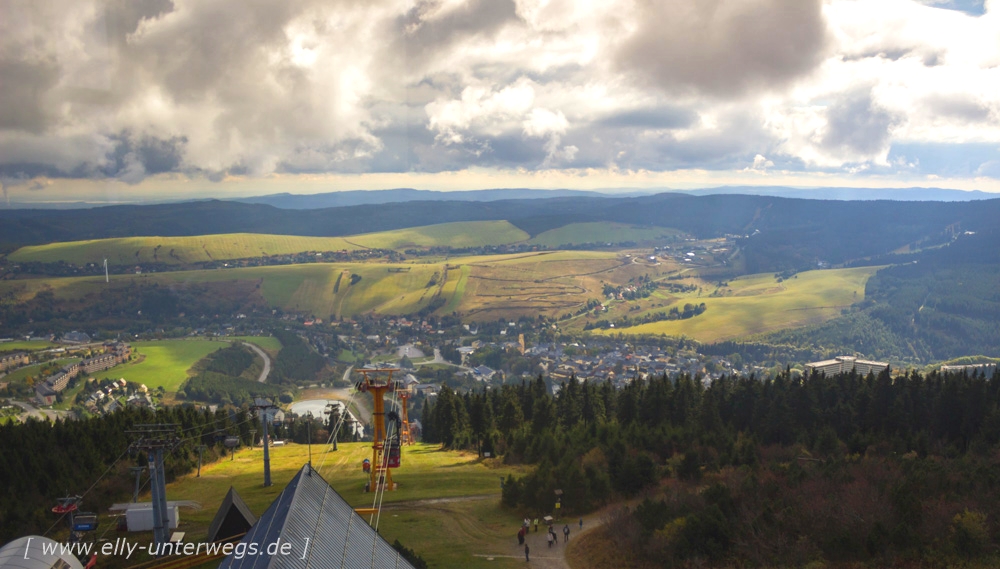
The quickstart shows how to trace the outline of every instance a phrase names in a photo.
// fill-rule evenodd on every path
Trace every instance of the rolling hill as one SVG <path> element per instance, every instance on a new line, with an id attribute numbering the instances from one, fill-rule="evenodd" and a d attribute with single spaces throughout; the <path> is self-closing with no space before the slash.
<path id="1" fill-rule="evenodd" d="M 954 231 L 980 231 L 993 227 L 1000 216 L 1000 199 L 969 202 L 829 201 L 741 195 L 694 196 L 672 193 L 637 197 L 570 197 L 482 202 L 454 201 L 418 201 L 308 210 L 286 210 L 264 205 L 214 201 L 143 206 L 117 206 L 78 210 L 0 210 L 0 243 L 9 251 L 20 245 L 148 235 L 173 236 L 240 233 L 337 237 L 463 221 L 507 221 L 533 237 L 574 223 L 607 222 L 676 229 L 701 237 L 715 237 L 727 234 L 745 236 L 741 243 L 747 273 L 808 269 L 820 262 L 835 265 L 884 254 L 909 246 L 921 247 L 945 242 Z"/>

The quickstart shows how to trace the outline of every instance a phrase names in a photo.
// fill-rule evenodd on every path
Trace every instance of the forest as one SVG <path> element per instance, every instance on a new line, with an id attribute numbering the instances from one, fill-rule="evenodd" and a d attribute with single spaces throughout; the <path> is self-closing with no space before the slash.
<path id="1" fill-rule="evenodd" d="M 134 477 L 128 467 L 148 464 L 143 453 L 131 454 L 128 449 L 133 438 L 127 432 L 137 424 L 172 423 L 177 425 L 180 443 L 167 457 L 165 468 L 168 479 L 190 471 L 197 465 L 198 445 L 206 445 L 205 460 L 211 461 L 225 454 L 222 439 L 226 434 L 239 435 L 244 445 L 249 444 L 255 418 L 242 409 L 221 409 L 214 413 L 178 406 L 153 411 L 129 408 L 104 416 L 79 420 L 50 422 L 28 419 L 25 423 L 0 425 L 0 489 L 0 543 L 22 535 L 41 534 L 57 526 L 57 518 L 49 511 L 55 504 L 55 500 L 69 493 L 83 495 L 83 510 L 101 511 L 117 501 L 126 501 L 131 495 Z"/>
<path id="2" fill-rule="evenodd" d="M 616 513 L 613 542 L 638 567 L 696 563 L 801 566 L 813 561 L 877 564 L 908 559 L 917 565 L 989 555 L 1000 541 L 1000 377 L 914 372 L 894 378 L 888 370 L 878 376 L 849 374 L 795 378 L 787 372 L 773 379 L 723 377 L 706 385 L 687 376 L 636 381 L 619 390 L 606 383 L 567 381 L 553 397 L 542 378 L 492 391 L 457 394 L 446 388 L 420 412 L 425 439 L 451 447 L 489 451 L 509 462 L 536 465 L 531 474 L 505 480 L 502 503 L 518 512 L 545 515 L 553 511 L 557 488 L 562 491 L 561 509 L 572 516 L 621 499 L 642 498 L 641 507 Z"/>
<path id="3" fill-rule="evenodd" d="M 269 382 L 264 383 L 257 381 L 262 366 L 254 364 L 255 357 L 249 349 L 239 343 L 215 351 L 195 366 L 195 375 L 184 384 L 181 391 L 185 399 L 238 407 L 250 405 L 256 397 L 264 397 L 290 404 L 293 397 L 287 386 L 277 384 L 277 374 L 272 372 Z M 303 358 L 301 354 L 305 342 L 296 335 L 280 330 L 274 333 L 283 339 L 283 345 L 276 360 L 282 362 L 284 373 L 297 373 L 303 361 L 314 361 L 317 356 L 322 361 L 321 356 L 310 351 L 311 356 Z M 310 373 L 316 364 L 306 364 L 304 374 Z"/>
<path id="4" fill-rule="evenodd" d="M 1000 230 L 959 237 L 949 246 L 883 260 L 898 263 L 879 271 L 868 281 L 864 300 L 841 317 L 817 326 L 781 331 L 759 339 L 762 344 L 810 346 L 816 349 L 812 357 L 825 357 L 836 352 L 855 352 L 876 358 L 907 362 L 925 362 L 972 355 L 996 356 L 1000 340 L 1000 248 Z"/>

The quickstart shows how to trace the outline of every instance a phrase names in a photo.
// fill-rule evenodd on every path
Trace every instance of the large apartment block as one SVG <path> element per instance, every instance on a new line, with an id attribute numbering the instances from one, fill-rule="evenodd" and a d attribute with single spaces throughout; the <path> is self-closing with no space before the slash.
<path id="1" fill-rule="evenodd" d="M 112 353 L 105 353 L 97 356 L 85 359 L 80 362 L 80 368 L 87 373 L 93 373 L 109 369 L 115 366 L 119 363 L 119 359 Z"/>
<path id="2" fill-rule="evenodd" d="M 28 364 L 30 360 L 28 353 L 19 352 L 10 354 L 0 355 L 0 371 L 16 368 Z"/>
<path id="3" fill-rule="evenodd" d="M 805 364 L 806 375 L 811 375 L 813 371 L 826 375 L 835 375 L 841 373 L 849 373 L 853 370 L 860 375 L 866 375 L 870 372 L 877 375 L 883 370 L 889 367 L 889 363 L 873 361 L 862 360 L 852 356 L 840 356 L 833 359 Z"/>

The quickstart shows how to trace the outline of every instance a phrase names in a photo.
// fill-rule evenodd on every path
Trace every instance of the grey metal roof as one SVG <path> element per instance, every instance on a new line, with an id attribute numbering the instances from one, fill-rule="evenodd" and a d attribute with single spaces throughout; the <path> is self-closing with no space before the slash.
<path id="1" fill-rule="evenodd" d="M 247 550 L 253 546 L 265 553 L 257 555 L 245 555 L 239 560 L 235 552 L 224 560 L 219 569 L 413 569 L 412 565 L 404 558 L 383 538 L 317 473 L 306 464 L 287 485 L 241 542 Z M 275 543 L 287 543 L 291 545 L 290 554 L 267 555 L 268 546 Z"/>
<path id="2" fill-rule="evenodd" d="M 38 535 L 23 537 L 12 541 L 0 549 L 0 569 L 50 569 L 58 565 L 64 569 L 83 569 L 83 565 L 71 554 L 67 553 L 62 555 L 43 552 L 43 543 L 50 549 L 55 545 L 58 552 L 57 542 Z"/>
<path id="3" fill-rule="evenodd" d="M 257 521 L 256 517 L 249 508 L 235 489 L 231 486 L 210 526 L 208 534 L 208 541 L 213 542 L 219 539 L 218 533 L 231 509 L 235 508 L 247 523 L 247 525 L 252 527 Z"/>

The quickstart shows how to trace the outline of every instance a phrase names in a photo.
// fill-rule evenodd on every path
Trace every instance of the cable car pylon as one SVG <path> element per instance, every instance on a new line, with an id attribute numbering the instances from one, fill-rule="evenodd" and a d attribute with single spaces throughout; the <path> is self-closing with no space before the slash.
<path id="1" fill-rule="evenodd" d="M 404 387 L 398 387 L 395 392 L 400 400 L 401 415 L 400 442 L 403 445 L 412 445 L 414 442 L 410 429 L 408 417 L 408 399 L 410 394 L 408 389 Z"/>
<path id="2" fill-rule="evenodd" d="M 358 369 L 364 378 L 355 387 L 361 392 L 370 392 L 373 397 L 373 449 L 371 462 L 367 467 L 369 479 L 365 486 L 365 492 L 375 492 L 379 490 L 396 490 L 396 485 L 392 479 L 391 469 L 398 468 L 400 464 L 400 418 L 394 411 L 390 413 L 394 423 L 392 432 L 387 432 L 385 404 L 384 397 L 387 392 L 397 393 L 398 384 L 391 375 L 399 368 L 382 368 L 378 369 Z M 385 374 L 385 380 L 378 378 L 380 374 Z"/>

